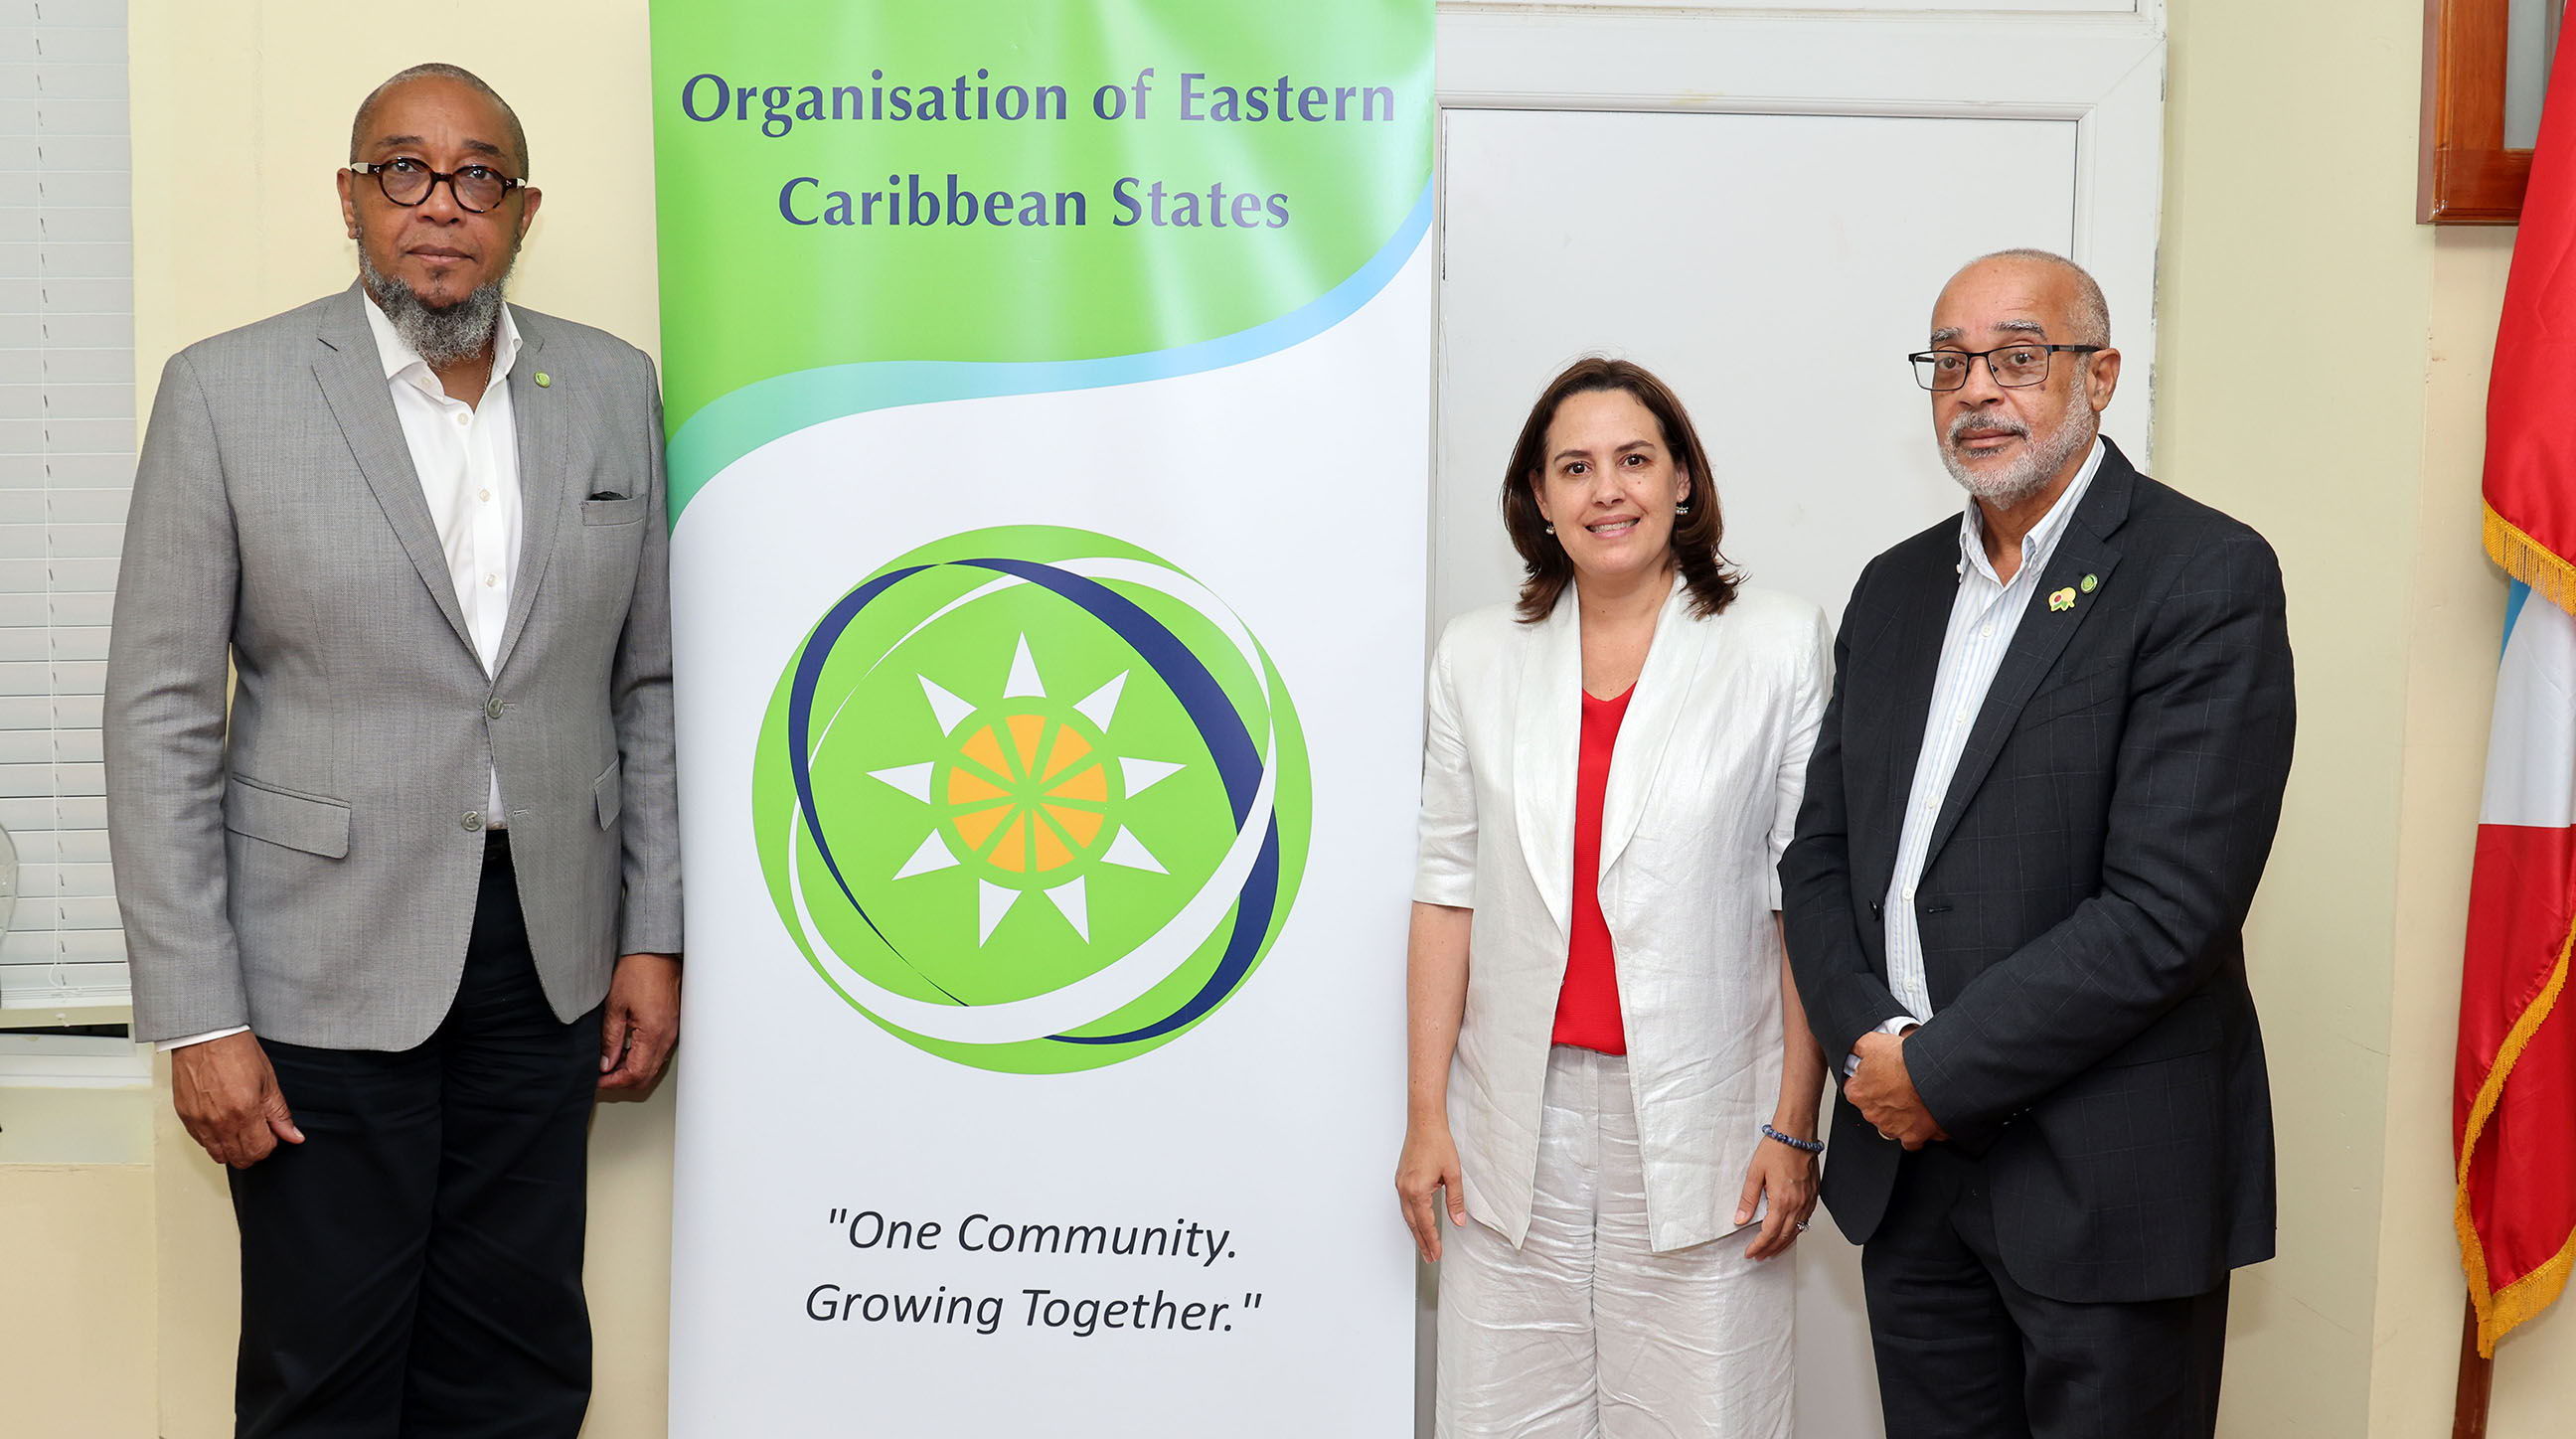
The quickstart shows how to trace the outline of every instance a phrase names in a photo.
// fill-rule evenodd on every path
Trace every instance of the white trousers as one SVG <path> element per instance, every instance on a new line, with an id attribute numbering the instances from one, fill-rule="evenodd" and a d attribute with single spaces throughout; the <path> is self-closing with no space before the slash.
<path id="1" fill-rule="evenodd" d="M 1477 1221 L 1446 1229 L 1439 1279 L 1437 1435 L 1450 1439 L 1791 1439 L 1796 1251 L 1762 1262 L 1743 1257 L 1750 1233 L 1658 1255 L 1650 1248 L 1638 1127 L 1626 1059 L 1568 1046 L 1552 1049 L 1540 1134 L 1531 1230 L 1520 1248 Z"/>

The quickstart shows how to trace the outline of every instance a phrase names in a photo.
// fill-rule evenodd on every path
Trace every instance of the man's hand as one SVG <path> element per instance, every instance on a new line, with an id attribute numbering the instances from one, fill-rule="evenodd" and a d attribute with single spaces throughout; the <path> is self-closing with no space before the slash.
<path id="1" fill-rule="evenodd" d="M 174 1108 L 190 1136 L 215 1160 L 234 1168 L 246 1168 L 271 1155 L 280 1141 L 299 1144 L 305 1141 L 278 1087 L 273 1068 L 254 1034 L 246 1031 L 172 1050 Z"/>
<path id="2" fill-rule="evenodd" d="M 1861 1036 L 1853 1051 L 1860 1061 L 1859 1067 L 1844 1083 L 1844 1095 L 1883 1136 L 1898 1142 L 1907 1150 L 1917 1150 L 1929 1142 L 1948 1138 L 1916 1092 L 1902 1055 L 1903 1036 L 1875 1032 Z"/>
<path id="3" fill-rule="evenodd" d="M 640 1091 L 657 1081 L 675 1044 L 679 1022 L 681 963 L 676 954 L 632 953 L 618 959 L 603 1016 L 600 1092 Z"/>

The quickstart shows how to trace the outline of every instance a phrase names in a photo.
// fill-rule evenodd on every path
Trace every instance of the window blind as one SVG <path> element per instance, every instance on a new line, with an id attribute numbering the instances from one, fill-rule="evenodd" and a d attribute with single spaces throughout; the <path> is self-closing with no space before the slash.
<path id="1" fill-rule="evenodd" d="M 17 853 L 14 878 L 0 853 L 0 876 L 16 894 L 0 953 L 0 1008 L 124 1002 L 129 992 L 106 841 L 100 734 L 101 693 L 122 527 L 134 469 L 135 411 L 126 21 L 124 0 L 0 0 L 0 821 Z"/>

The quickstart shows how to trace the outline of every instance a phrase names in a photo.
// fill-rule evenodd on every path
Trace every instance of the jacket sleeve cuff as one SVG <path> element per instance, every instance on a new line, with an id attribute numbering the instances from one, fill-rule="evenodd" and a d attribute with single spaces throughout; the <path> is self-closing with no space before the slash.
<path id="1" fill-rule="evenodd" d="M 633 921 L 620 928 L 619 955 L 642 953 L 677 955 L 684 953 L 684 936 L 682 926 L 676 919 Z"/>
<path id="2" fill-rule="evenodd" d="M 1919 1026 L 1920 1021 L 1909 1014 L 1901 1013 L 1884 1020 L 1873 1029 L 1863 1033 L 1897 1035 L 1910 1026 Z M 1848 1078 L 1857 1070 L 1861 1061 L 1857 1053 L 1855 1040 L 1855 1050 L 1845 1054 L 1842 1071 L 1843 1077 Z"/>

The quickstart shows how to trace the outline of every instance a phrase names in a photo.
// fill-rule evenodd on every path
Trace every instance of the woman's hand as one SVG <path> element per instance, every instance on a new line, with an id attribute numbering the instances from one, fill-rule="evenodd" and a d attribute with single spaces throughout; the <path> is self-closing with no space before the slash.
<path id="1" fill-rule="evenodd" d="M 1445 1123 L 1409 1126 L 1395 1178 L 1402 1214 L 1414 1236 L 1423 1262 L 1438 1262 L 1442 1251 L 1438 1212 L 1443 1192 L 1451 1223 L 1463 1226 L 1467 1221 L 1458 1161 L 1453 1140 Z"/>
<path id="2" fill-rule="evenodd" d="M 1760 1230 L 1745 1252 L 1747 1259 L 1764 1260 L 1785 1252 L 1794 1244 L 1810 1218 L 1817 1201 L 1816 1157 L 1764 1136 L 1749 1166 L 1735 1222 L 1739 1227 L 1750 1222 L 1762 1197 L 1768 1195 L 1768 1211 Z"/>

